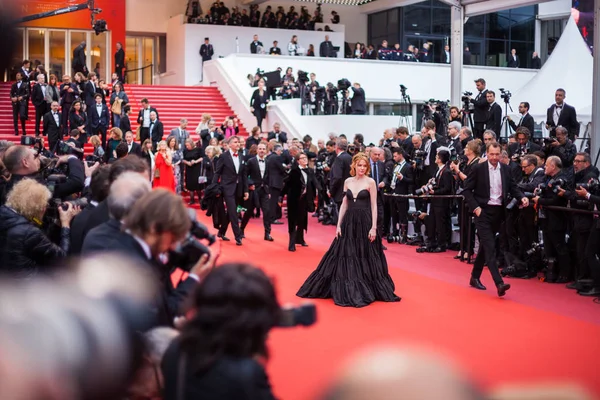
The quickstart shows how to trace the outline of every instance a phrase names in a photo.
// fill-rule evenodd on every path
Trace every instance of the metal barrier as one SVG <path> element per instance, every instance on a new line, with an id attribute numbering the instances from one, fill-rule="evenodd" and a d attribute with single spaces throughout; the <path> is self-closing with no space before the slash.
<path id="1" fill-rule="evenodd" d="M 154 64 L 152 63 L 143 67 L 129 70 L 128 68 L 125 72 L 125 80 L 128 84 L 128 74 L 131 72 L 136 72 L 140 70 L 143 70 L 148 68 L 152 68 L 151 73 L 152 79 L 153 81 L 154 73 Z M 143 77 L 142 79 L 142 83 L 140 84 L 145 84 L 145 82 L 143 82 Z M 153 84 L 153 82 L 148 83 L 151 84 Z"/>

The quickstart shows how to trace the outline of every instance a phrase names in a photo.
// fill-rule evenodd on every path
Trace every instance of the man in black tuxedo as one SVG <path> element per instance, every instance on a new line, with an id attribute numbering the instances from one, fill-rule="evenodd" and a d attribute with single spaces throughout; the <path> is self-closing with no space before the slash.
<path id="1" fill-rule="evenodd" d="M 64 75 L 62 79 L 62 83 L 60 86 L 61 105 L 62 117 L 61 126 L 62 124 L 62 134 L 65 135 L 68 133 L 68 116 L 72 103 L 76 100 L 78 96 L 78 92 L 77 85 L 71 81 L 71 77 L 68 75 Z"/>
<path id="2" fill-rule="evenodd" d="M 486 95 L 487 95 L 486 82 L 484 79 L 480 78 L 475 81 L 476 87 L 479 92 L 475 98 L 476 99 L 471 99 L 471 103 L 474 105 L 473 120 L 474 125 L 473 130 L 474 138 L 483 139 L 483 133 L 485 129 L 485 124 L 488 119 L 489 105 Z"/>
<path id="3" fill-rule="evenodd" d="M 45 77 L 42 73 L 37 76 L 37 83 L 33 87 L 31 96 L 32 104 L 34 105 L 36 114 L 35 131 L 36 136 L 40 136 L 40 122 L 43 117 L 48 111 L 48 104 L 45 98 L 47 87 L 45 81 Z"/>
<path id="4" fill-rule="evenodd" d="M 268 135 L 267 140 L 269 141 L 274 139 L 283 146 L 287 144 L 287 133 L 282 131 L 281 132 L 281 127 L 279 123 L 275 123 L 273 126 L 273 131 L 269 132 Z"/>
<path id="5" fill-rule="evenodd" d="M 224 136 L 218 129 L 215 124 L 214 120 L 210 120 L 208 124 L 208 129 L 203 130 L 199 133 L 202 140 L 202 145 L 205 150 L 208 147 L 209 143 L 212 138 L 216 138 L 218 142 L 224 141 Z"/>
<path id="6" fill-rule="evenodd" d="M 557 126 L 562 126 L 566 128 L 568 132 L 568 136 L 571 141 L 573 141 L 578 137 L 580 128 L 579 122 L 578 122 L 575 108 L 565 103 L 566 93 L 565 89 L 557 89 L 555 93 L 555 103 L 547 111 L 547 116 L 546 127 L 550 132 L 550 136 L 555 137 L 556 135 L 555 130 Z"/>
<path id="7" fill-rule="evenodd" d="M 142 149 L 140 144 L 135 142 L 134 140 L 133 133 L 129 131 L 125 133 L 125 139 L 128 149 L 128 154 L 132 154 L 138 156 L 138 157 L 142 157 L 143 153 L 142 154 Z"/>
<path id="8" fill-rule="evenodd" d="M 73 52 L 72 66 L 74 73 L 80 72 L 87 76 L 88 73 L 88 69 L 86 65 L 86 56 L 85 51 L 86 47 L 86 43 L 87 42 L 83 41 L 75 48 Z"/>
<path id="9" fill-rule="evenodd" d="M 389 228 L 389 221 L 384 221 L 383 189 L 388 182 L 385 170 L 385 166 L 382 160 L 386 158 L 383 149 L 376 147 L 372 147 L 370 151 L 370 164 L 371 178 L 375 181 L 377 188 L 377 227 L 379 235 L 383 237 L 385 229 L 384 226 L 387 224 Z"/>
<path id="10" fill-rule="evenodd" d="M 97 135 L 101 137 L 102 143 L 103 148 L 106 148 L 107 132 L 109 124 L 109 111 L 107 107 L 103 102 L 103 96 L 99 94 L 96 94 L 95 99 L 95 103 L 89 110 L 90 119 L 91 135 Z"/>
<path id="11" fill-rule="evenodd" d="M 22 134 L 26 136 L 26 122 L 28 119 L 28 103 L 30 94 L 29 85 L 26 81 L 23 80 L 23 74 L 19 71 L 16 75 L 16 82 L 11 85 L 10 95 L 13 112 L 14 131 L 16 136 L 19 136 L 18 121 L 21 120 Z"/>
<path id="12" fill-rule="evenodd" d="M 455 149 L 455 154 L 459 155 L 463 155 L 463 148 L 460 137 L 461 124 L 457 121 L 453 121 L 448 124 L 448 133 L 447 144 L 448 148 L 452 153 L 452 149 Z"/>
<path id="13" fill-rule="evenodd" d="M 117 50 L 114 57 L 115 59 L 115 72 L 117 75 L 120 82 L 123 82 L 124 78 L 123 76 L 123 72 L 125 67 L 125 55 L 124 51 L 120 42 L 116 42 L 116 48 Z M 114 88 L 114 83 L 113 86 Z"/>
<path id="14" fill-rule="evenodd" d="M 55 101 L 51 103 L 51 111 L 45 114 L 43 118 L 43 135 L 48 137 L 49 150 L 53 152 L 55 151 L 55 147 L 57 143 L 62 137 L 62 117 L 59 111 L 59 107 L 58 102 Z"/>
<path id="15" fill-rule="evenodd" d="M 338 138 L 336 141 L 336 156 L 330 171 L 330 197 L 334 199 L 339 211 L 345 194 L 343 190 L 345 181 L 350 177 L 350 168 L 352 161 L 352 156 L 347 151 L 348 143 L 346 139 L 342 138 Z"/>
<path id="16" fill-rule="evenodd" d="M 275 145 L 272 153 L 267 156 L 268 179 L 267 183 L 270 193 L 270 201 L 269 205 L 270 213 L 270 218 L 271 224 L 280 225 L 284 223 L 278 220 L 282 217 L 282 213 L 281 206 L 279 206 L 278 201 L 284 186 L 284 182 L 286 177 L 286 169 L 282 159 L 283 149 L 281 145 Z"/>
<path id="17" fill-rule="evenodd" d="M 330 42 L 329 37 L 327 34 L 325 37 L 325 41 L 323 41 L 320 45 L 319 52 L 319 56 L 328 58 L 332 57 L 336 57 L 336 55 L 333 49 L 333 45 L 331 41 Z"/>
<path id="18" fill-rule="evenodd" d="M 237 210 L 237 206 L 240 202 L 239 199 L 248 200 L 249 196 L 247 175 L 245 163 L 238 153 L 240 145 L 238 136 L 231 136 L 228 141 L 228 151 L 224 152 L 217 162 L 213 179 L 213 183 L 216 183 L 220 185 L 223 198 L 227 208 L 227 213 L 235 237 L 236 245 L 242 246 L 242 232 L 239 225 Z M 227 224 L 223 224 L 218 234 L 222 240 L 229 241 L 225 236 L 227 228 Z"/>
<path id="19" fill-rule="evenodd" d="M 269 53 L 271 55 L 281 55 L 281 50 L 278 46 L 278 41 L 274 41 L 273 43 L 273 47 L 270 48 Z"/>
<path id="20" fill-rule="evenodd" d="M 528 129 L 530 135 L 533 135 L 535 128 L 534 118 L 529 114 L 530 104 L 527 102 L 521 102 L 519 105 L 519 113 L 522 115 L 518 123 L 519 124 L 515 124 L 511 117 L 507 115 L 507 119 L 509 124 L 513 130 L 517 131 L 518 127 L 524 127 Z"/>
<path id="21" fill-rule="evenodd" d="M 87 117 L 87 132 L 92 132 L 91 120 L 92 122 L 92 112 L 94 109 L 96 102 L 96 95 L 99 94 L 102 96 L 103 103 L 104 101 L 103 93 L 98 84 L 98 78 L 94 72 L 91 72 L 88 76 L 88 80 L 85 84 L 84 88 L 84 92 L 82 95 L 82 100 L 86 103 Z M 89 134 L 93 136 L 93 133 Z"/>
<path id="22" fill-rule="evenodd" d="M 259 49 L 259 46 L 264 52 L 264 47 L 262 42 L 258 40 L 258 35 L 255 34 L 253 37 L 253 40 L 250 45 L 250 50 L 251 54 L 257 54 Z"/>
<path id="23" fill-rule="evenodd" d="M 511 54 L 508 58 L 507 63 L 507 67 L 510 68 L 519 68 L 520 64 L 520 60 L 518 56 L 516 54 L 516 50 L 514 49 L 511 50 Z"/>
<path id="24" fill-rule="evenodd" d="M 249 159 L 247 165 L 248 181 L 248 185 L 250 193 L 250 197 L 247 203 L 247 210 L 244 214 L 241 224 L 242 235 L 244 235 L 244 231 L 251 217 L 254 213 L 255 198 L 257 201 L 263 216 L 264 236 L 264 240 L 269 241 L 274 241 L 270 234 L 271 230 L 271 221 L 272 215 L 269 203 L 270 199 L 269 180 L 269 165 L 270 161 L 267 157 L 267 149 L 265 144 L 262 143 L 257 146 L 257 155 Z"/>
<path id="25" fill-rule="evenodd" d="M 524 207 L 529 206 L 529 201 L 523 194 L 511 177 L 509 167 L 499 162 L 501 155 L 501 145 L 495 142 L 487 145 L 487 161 L 474 165 L 465 182 L 463 194 L 468 205 L 469 211 L 475 214 L 475 224 L 480 243 L 479 250 L 471 273 L 470 286 L 480 290 L 486 289 L 480 280 L 484 265 L 486 264 L 494 280 L 499 296 L 504 296 L 510 285 L 504 283 L 497 266 L 495 238 L 499 231 L 504 217 L 504 211 L 510 197 L 517 198 Z"/>
<path id="26" fill-rule="evenodd" d="M 518 157 L 522 157 L 524 155 L 533 153 L 542 150 L 540 146 L 530 141 L 530 131 L 525 127 L 523 126 L 516 129 L 516 138 L 517 142 L 509 145 L 508 150 L 508 154 L 511 159 L 513 159 L 513 156 L 518 155 Z"/>
<path id="27" fill-rule="evenodd" d="M 353 115 L 366 115 L 366 106 L 365 91 L 361 87 L 360 83 L 354 83 L 352 88 L 351 88 L 354 94 L 351 100 L 351 109 Z"/>
<path id="28" fill-rule="evenodd" d="M 137 121 L 140 126 L 140 143 L 143 143 L 146 139 L 150 139 L 150 134 L 149 130 L 151 121 L 150 114 L 151 112 L 155 112 L 157 118 L 159 118 L 159 114 L 156 109 L 149 104 L 149 100 L 146 98 L 141 99 L 141 108 L 138 114 Z"/>
<path id="29" fill-rule="evenodd" d="M 212 44 L 209 43 L 209 39 L 207 36 L 204 40 L 204 44 L 202 44 L 199 52 L 202 59 L 202 62 L 209 61 L 211 60 L 213 55 L 214 55 L 214 50 Z"/>
<path id="30" fill-rule="evenodd" d="M 35 74 L 35 70 L 31 70 L 31 62 L 28 60 L 23 60 L 21 68 L 19 72 L 20 72 L 22 76 L 23 82 L 29 83 L 32 79 L 36 79 Z"/>
<path id="31" fill-rule="evenodd" d="M 393 153 L 394 167 L 391 171 L 392 176 L 387 178 L 390 183 L 390 187 L 393 194 L 408 195 L 413 193 L 414 175 L 412 165 L 406 161 L 406 156 L 404 151 L 401 147 L 397 147 L 392 150 Z M 391 233 L 393 237 L 401 236 L 403 242 L 406 241 L 408 226 L 409 199 L 405 198 L 393 198 L 391 203 L 392 229 Z"/>
<path id="32" fill-rule="evenodd" d="M 489 108 L 488 109 L 488 116 L 485 123 L 485 129 L 494 131 L 497 137 L 500 137 L 501 133 L 502 115 L 502 107 L 495 102 L 495 92 L 491 91 L 487 91 L 486 96 Z"/>
<path id="33" fill-rule="evenodd" d="M 158 143 L 163 140 L 164 132 L 164 127 L 161 121 L 159 120 L 156 111 L 150 112 L 150 117 L 149 134 L 153 144 L 154 151 L 156 151 Z"/>

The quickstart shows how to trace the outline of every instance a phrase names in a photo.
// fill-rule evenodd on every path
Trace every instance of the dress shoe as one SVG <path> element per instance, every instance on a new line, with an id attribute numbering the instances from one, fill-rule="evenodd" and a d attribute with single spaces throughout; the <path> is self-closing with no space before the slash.
<path id="1" fill-rule="evenodd" d="M 382 244 L 382 250 L 387 250 L 387 247 L 386 246 Z"/>
<path id="2" fill-rule="evenodd" d="M 470 286 L 479 290 L 486 290 L 486 287 L 481 283 L 480 279 L 472 278 L 471 277 L 469 284 Z"/>
<path id="3" fill-rule="evenodd" d="M 505 295 L 506 291 L 510 289 L 511 285 L 510 284 L 502 283 L 500 284 L 498 284 L 497 287 L 498 296 L 501 297 Z"/>
<path id="4" fill-rule="evenodd" d="M 559 276 L 554 283 L 563 284 L 569 283 L 570 281 L 570 279 L 566 277 L 562 276 Z"/>
<path id="5" fill-rule="evenodd" d="M 308 244 L 307 243 L 303 241 L 304 242 L 297 243 L 301 246 L 304 247 L 308 247 Z"/>
<path id="6" fill-rule="evenodd" d="M 229 241 L 231 240 L 224 235 L 218 235 L 218 237 L 222 239 L 224 241 Z"/>
<path id="7" fill-rule="evenodd" d="M 463 259 L 463 255 L 461 254 L 457 255 L 456 255 L 452 258 L 457 259 L 458 259 L 462 261 Z"/>
<path id="8" fill-rule="evenodd" d="M 271 223 L 274 225 L 283 225 L 283 222 L 279 221 L 280 220 L 276 220 Z"/>
<path id="9" fill-rule="evenodd" d="M 241 230 L 241 233 L 240 238 L 243 239 L 245 238 L 245 235 L 244 230 Z"/>
<path id="10" fill-rule="evenodd" d="M 573 281 L 573 282 L 567 284 L 566 287 L 568 289 L 570 289 L 577 290 L 578 286 L 578 282 L 577 281 Z"/>
<path id="11" fill-rule="evenodd" d="M 270 234 L 265 234 L 264 239 L 265 241 L 269 241 L 271 242 L 275 240 L 271 237 L 271 235 Z"/>
<path id="12" fill-rule="evenodd" d="M 428 248 L 427 246 L 423 246 L 416 249 L 417 254 L 418 253 L 424 253 L 428 252 Z"/>
<path id="13" fill-rule="evenodd" d="M 242 239 L 240 238 L 236 238 L 235 241 L 237 246 L 242 246 Z"/>
<path id="14" fill-rule="evenodd" d="M 442 253 L 446 251 L 446 248 L 443 246 L 439 246 L 434 248 L 429 251 L 431 253 Z"/>
<path id="15" fill-rule="evenodd" d="M 295 252 L 296 250 L 296 248 L 294 244 L 290 244 L 288 248 L 289 251 L 291 252 Z"/>
<path id="16" fill-rule="evenodd" d="M 593 288 L 587 291 L 579 291 L 578 294 L 582 296 L 591 297 L 599 297 L 600 295 L 600 289 Z"/>

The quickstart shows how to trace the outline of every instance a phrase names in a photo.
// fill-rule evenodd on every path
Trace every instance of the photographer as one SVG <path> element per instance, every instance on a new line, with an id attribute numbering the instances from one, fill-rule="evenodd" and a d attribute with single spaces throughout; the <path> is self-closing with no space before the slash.
<path id="1" fill-rule="evenodd" d="M 156 325 L 172 325 L 175 317 L 179 316 L 181 306 L 196 285 L 210 270 L 214 261 L 213 253 L 204 254 L 190 270 L 189 276 L 175 288 L 170 277 L 172 269 L 161 261 L 161 257 L 173 248 L 186 237 L 191 227 L 191 221 L 188 212 L 179 196 L 165 189 L 155 189 L 138 200 L 125 219 L 123 228 L 127 234 L 122 240 L 114 243 L 113 251 L 120 252 L 136 260 L 145 262 L 151 266 L 161 285 L 160 291 L 151 310 L 153 319 Z"/>
<path id="2" fill-rule="evenodd" d="M 11 174 L 11 178 L 7 184 L 6 194 L 10 191 L 12 187 L 25 178 L 31 178 L 45 185 L 45 180 L 41 174 L 42 170 L 40 157 L 36 151 L 26 146 L 20 145 L 10 146 L 4 156 L 4 163 L 7 169 Z M 55 168 L 59 168 L 62 164 L 67 167 L 60 170 L 66 175 L 64 182 L 58 183 L 54 186 L 54 190 L 52 194 L 53 198 L 64 199 L 72 195 L 79 193 L 84 187 L 85 176 L 83 163 L 76 157 L 72 155 L 61 155 L 56 160 Z M 0 200 L 0 205 L 5 202 Z"/>
<path id="3" fill-rule="evenodd" d="M 486 97 L 488 105 L 488 115 L 485 124 L 485 130 L 491 130 L 495 133 L 498 138 L 501 134 L 502 116 L 502 108 L 495 101 L 495 92 L 491 91 L 486 91 Z"/>
<path id="4" fill-rule="evenodd" d="M 411 194 L 413 189 L 414 177 L 413 169 L 410 164 L 406 161 L 404 150 L 399 148 L 392 149 L 394 165 L 390 172 L 392 174 L 386 179 L 390 182 L 390 189 L 393 194 L 406 195 Z M 393 197 L 391 203 L 392 237 L 400 237 L 399 242 L 404 243 L 406 242 L 408 227 L 408 221 L 409 201 L 407 198 Z"/>
<path id="5" fill-rule="evenodd" d="M 270 330 L 278 324 L 281 312 L 273 284 L 264 272 L 247 264 L 227 264 L 213 271 L 198 287 L 192 297 L 193 316 L 182 328 L 180 336 L 172 342 L 163 359 L 162 370 L 165 381 L 164 400 L 188 400 L 197 399 L 200 392 L 204 399 L 272 400 L 274 396 L 262 361 L 268 359 L 267 342 Z"/>
<path id="6" fill-rule="evenodd" d="M 584 259 L 587 260 L 587 265 L 592 279 L 592 283 L 591 287 L 583 288 L 577 287 L 578 295 L 595 297 L 600 296 L 600 261 L 598 257 L 600 253 L 600 220 L 595 218 L 592 227 L 585 250 Z M 600 193 L 597 186 L 595 187 L 589 187 L 589 191 L 585 187 L 580 185 L 575 188 L 575 191 L 579 197 L 585 199 L 596 206 L 600 206 Z"/>
<path id="7" fill-rule="evenodd" d="M 574 282 L 566 286 L 571 289 L 576 289 L 579 282 L 590 278 L 590 274 L 587 260 L 585 256 L 585 250 L 592 228 L 594 219 L 592 214 L 582 213 L 571 213 L 572 223 L 572 236 L 575 240 L 576 253 L 578 258 L 575 270 Z M 580 152 L 576 154 L 574 161 L 574 187 L 577 188 L 582 186 L 586 187 L 592 179 L 597 180 L 599 176 L 598 168 L 591 166 L 591 159 L 589 154 L 584 152 Z M 580 198 L 575 190 L 569 190 L 564 194 L 570 201 L 570 207 L 574 209 L 586 210 L 590 211 L 594 208 L 592 204 L 586 200 Z"/>
<path id="8" fill-rule="evenodd" d="M 338 101 L 337 94 L 338 90 L 333 84 L 332 82 L 327 83 L 325 95 L 323 102 L 324 104 L 324 115 L 336 115 L 338 112 Z"/>
<path id="9" fill-rule="evenodd" d="M 433 198 L 430 200 L 429 217 L 429 223 L 427 227 L 427 235 L 430 240 L 428 244 L 425 248 L 420 248 L 418 252 L 425 252 L 438 253 L 445 252 L 448 246 L 448 241 L 450 237 L 450 210 L 451 198 Z M 437 168 L 434 178 L 427 185 L 423 186 L 417 194 L 427 195 L 427 194 L 436 196 L 453 194 L 453 178 L 448 165 L 450 158 L 450 153 L 447 148 L 443 147 L 438 149 L 435 161 Z"/>
<path id="10" fill-rule="evenodd" d="M 566 169 L 571 167 L 577 151 L 575 144 L 569 139 L 567 129 L 559 125 L 555 130 L 555 138 L 550 137 L 544 139 L 545 146 L 544 151 L 549 159 L 550 156 L 556 156 L 561 159 L 562 168 Z"/>
<path id="11" fill-rule="evenodd" d="M 534 119 L 529 113 L 530 105 L 528 102 L 521 102 L 518 107 L 521 117 L 519 123 L 515 124 L 511 117 L 507 115 L 506 118 L 513 131 L 514 129 L 518 134 L 519 128 L 526 128 L 531 136 L 534 132 L 534 128 L 535 124 Z"/>
<path id="12" fill-rule="evenodd" d="M 513 143 L 508 146 L 508 154 L 511 159 L 519 164 L 522 157 L 528 154 L 531 154 L 542 149 L 540 146 L 530 141 L 531 135 L 531 131 L 527 127 L 523 126 L 519 126 L 516 130 L 516 137 L 517 143 Z"/>
<path id="13" fill-rule="evenodd" d="M 456 194 L 460 194 L 464 188 L 464 184 L 473 166 L 479 163 L 482 144 L 480 139 L 475 139 L 470 141 L 469 141 L 464 149 L 464 156 L 455 162 L 450 163 L 450 168 L 458 180 L 458 189 Z M 468 236 L 468 227 L 463 225 L 461 232 L 461 242 L 464 243 L 463 248 L 466 250 L 464 254 L 460 252 L 455 258 L 463 260 L 468 252 L 473 249 L 475 237 L 475 227 L 472 225 L 471 232 L 471 237 Z M 465 207 L 459 207 L 458 221 L 461 221 L 462 215 L 465 211 Z"/>
<path id="14" fill-rule="evenodd" d="M 486 123 L 488 119 L 489 104 L 486 95 L 487 95 L 486 82 L 484 79 L 480 78 L 475 81 L 476 87 L 479 92 L 475 98 L 476 99 L 468 98 L 474 107 L 473 118 L 474 123 L 473 132 L 475 138 L 482 139 Z"/>
<path id="15" fill-rule="evenodd" d="M 80 211 L 68 203 L 66 208 L 58 207 L 61 227 L 60 238 L 60 247 L 53 243 L 44 233 L 41 229 L 42 221 L 51 197 L 51 192 L 43 185 L 32 179 L 22 179 L 14 185 L 7 198 L 6 204 L 0 207 L 0 273 L 15 279 L 26 279 L 34 276 L 41 272 L 41 268 L 64 260 L 69 249 L 70 239 L 70 224 L 72 217 Z"/>
<path id="16" fill-rule="evenodd" d="M 366 108 L 366 97 L 364 89 L 362 89 L 360 84 L 355 82 L 351 88 L 353 92 L 353 96 L 351 102 L 352 106 L 351 107 L 353 115 L 364 115 L 367 113 Z"/>
<path id="17" fill-rule="evenodd" d="M 550 156 L 546 161 L 545 168 L 546 180 L 540 187 L 540 193 L 531 200 L 536 204 L 543 207 L 539 210 L 539 220 L 543 233 L 545 254 L 549 261 L 548 270 L 546 274 L 545 281 L 551 283 L 565 283 L 569 282 L 571 274 L 571 269 L 568 249 L 565 241 L 565 237 L 569 223 L 569 216 L 563 211 L 555 210 L 544 208 L 544 206 L 555 206 L 566 207 L 567 203 L 567 199 L 564 195 L 570 186 L 560 158 L 556 156 Z"/>

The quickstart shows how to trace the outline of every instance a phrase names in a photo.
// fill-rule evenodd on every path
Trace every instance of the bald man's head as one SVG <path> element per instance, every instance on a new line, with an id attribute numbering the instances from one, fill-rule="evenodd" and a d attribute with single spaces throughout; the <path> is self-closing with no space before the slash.
<path id="1" fill-rule="evenodd" d="M 390 400 L 401 399 L 430 400 L 476 400 L 482 398 L 474 387 L 446 362 L 431 354 L 412 350 L 403 350 L 392 348 L 377 348 L 362 352 L 345 367 L 329 393 L 324 399 L 329 400 Z"/>

